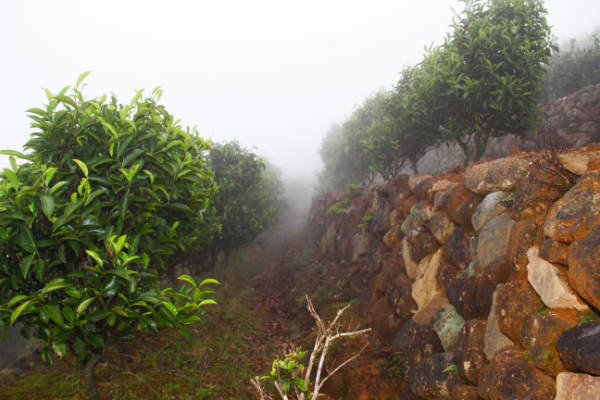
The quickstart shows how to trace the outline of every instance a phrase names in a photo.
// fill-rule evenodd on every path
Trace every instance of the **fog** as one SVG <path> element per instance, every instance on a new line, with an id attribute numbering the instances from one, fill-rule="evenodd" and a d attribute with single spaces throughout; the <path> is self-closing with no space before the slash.
<path id="1" fill-rule="evenodd" d="M 124 102 L 129 101 L 136 89 L 162 86 L 165 91 L 162 102 L 170 113 L 187 125 L 197 125 L 201 135 L 219 141 L 237 139 L 247 147 L 255 147 L 280 167 L 287 178 L 312 177 L 321 167 L 317 149 L 331 122 L 343 120 L 364 97 L 380 87 L 389 87 L 394 84 L 403 65 L 420 62 L 424 45 L 442 42 L 452 18 L 451 6 L 458 12 L 464 3 L 448 0 L 410 1 L 311 1 L 293 2 L 271 1 L 178 1 L 168 2 L 127 0 L 95 2 L 81 1 L 0 2 L 0 118 L 2 122 L 0 148 L 20 150 L 32 131 L 24 110 L 44 104 L 47 98 L 41 88 L 49 88 L 54 94 L 67 85 L 72 85 L 81 72 L 91 70 L 85 92 L 89 98 L 113 91 Z M 546 5 L 554 33 L 563 39 L 591 30 L 599 23 L 600 3 L 596 0 L 547 0 Z M 0 155 L 0 168 L 8 167 L 7 157 Z"/>

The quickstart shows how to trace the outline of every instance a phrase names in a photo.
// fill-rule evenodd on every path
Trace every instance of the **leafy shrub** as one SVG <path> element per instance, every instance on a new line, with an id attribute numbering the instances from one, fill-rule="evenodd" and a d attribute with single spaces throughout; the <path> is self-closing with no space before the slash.
<path id="1" fill-rule="evenodd" d="M 203 284 L 217 281 L 209 280 L 197 285 L 191 277 L 181 276 L 193 287 L 163 288 L 158 278 L 159 270 L 176 261 L 182 251 L 197 248 L 210 240 L 215 229 L 213 198 L 216 190 L 211 173 L 204 164 L 203 157 L 210 145 L 195 132 L 184 128 L 157 102 L 162 94 L 160 88 L 154 89 L 151 97 L 141 100 L 143 92 L 139 91 L 128 105 L 120 106 L 114 96 L 107 102 L 107 95 L 87 101 L 82 94 L 84 73 L 68 96 L 68 86 L 55 96 L 46 89 L 49 105 L 28 110 L 36 132 L 24 148 L 34 150 L 28 155 L 6 149 L 2 154 L 10 155 L 12 169 L 4 169 L 0 190 L 0 325 L 23 323 L 22 336 L 39 338 L 44 345 L 42 356 L 48 362 L 52 362 L 52 349 L 61 357 L 70 349 L 85 365 L 85 380 L 90 398 L 98 398 L 93 371 L 107 345 L 119 339 L 130 338 L 135 330 L 155 332 L 164 327 L 175 328 L 187 339 L 191 338 L 188 332 L 180 327 L 199 319 L 206 305 L 216 303 L 209 297 L 213 290 L 200 288 Z M 29 161 L 18 166 L 14 157 Z"/>

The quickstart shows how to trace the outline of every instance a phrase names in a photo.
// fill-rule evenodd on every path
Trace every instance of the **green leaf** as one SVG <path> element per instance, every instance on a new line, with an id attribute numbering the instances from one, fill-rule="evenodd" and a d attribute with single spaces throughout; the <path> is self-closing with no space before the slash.
<path id="1" fill-rule="evenodd" d="M 72 286 L 73 285 L 66 280 L 62 278 L 58 278 L 49 282 L 41 291 L 42 295 L 53 291 Z"/>
<path id="2" fill-rule="evenodd" d="M 4 155 L 13 156 L 30 161 L 31 161 L 36 157 L 32 154 L 24 154 L 17 151 L 11 150 L 0 150 L 0 155 Z"/>
<path id="3" fill-rule="evenodd" d="M 35 252 L 34 254 L 31 254 L 25 258 L 21 264 L 21 270 L 24 278 L 28 277 L 27 276 L 27 274 L 30 268 L 32 263 L 35 256 Z"/>
<path id="4" fill-rule="evenodd" d="M 95 299 L 95 298 L 96 297 L 87 299 L 80 304 L 76 310 L 78 314 L 82 314 L 86 309 Z"/>
<path id="5" fill-rule="evenodd" d="M 86 253 L 97 262 L 98 265 L 102 267 L 103 266 L 103 262 L 102 260 L 96 252 L 90 250 L 86 250 Z"/>
<path id="6" fill-rule="evenodd" d="M 10 156 L 9 159 L 10 164 L 13 171 L 13 172 L 17 173 L 17 169 L 18 169 L 15 158 L 12 156 Z"/>
<path id="7" fill-rule="evenodd" d="M 306 384 L 303 379 L 296 377 L 298 378 L 294 378 L 294 381 L 295 383 L 298 388 L 299 389 L 304 392 L 308 391 L 308 388 Z"/>
<path id="8" fill-rule="evenodd" d="M 65 343 L 53 343 L 53 347 L 54 349 L 62 359 L 66 354 L 66 347 Z"/>
<path id="9" fill-rule="evenodd" d="M 106 310 L 97 310 L 93 312 L 88 316 L 85 318 L 87 319 L 94 322 L 101 320 L 108 317 L 111 313 L 110 311 Z"/>
<path id="10" fill-rule="evenodd" d="M 49 193 L 51 195 L 53 194 L 63 186 L 67 184 L 69 182 L 65 181 L 61 181 L 57 183 L 51 188 L 51 189 Z"/>
<path id="11" fill-rule="evenodd" d="M 44 174 L 45 178 L 45 185 L 48 186 L 52 178 L 57 171 L 58 169 L 54 167 L 47 169 Z"/>
<path id="12" fill-rule="evenodd" d="M 102 188 L 101 189 L 97 189 L 92 192 L 86 201 L 84 205 L 85 206 L 86 206 L 96 198 L 104 193 L 105 193 L 109 190 Z"/>
<path id="13" fill-rule="evenodd" d="M 50 221 L 55 207 L 55 202 L 53 197 L 48 195 L 45 195 L 41 197 L 41 201 L 42 209 L 44 213 Z"/>
<path id="14" fill-rule="evenodd" d="M 105 347 L 104 346 L 104 342 L 102 336 L 98 335 L 100 334 L 91 333 L 88 335 L 88 339 L 93 346 L 97 348 Z"/>
<path id="15" fill-rule="evenodd" d="M 199 284 L 201 285 L 198 285 L 198 287 L 203 286 L 205 284 L 212 283 L 216 284 L 220 284 L 217 280 L 213 279 L 209 279 L 211 278 L 207 279 L 206 279 Z"/>
<path id="16" fill-rule="evenodd" d="M 62 311 L 65 318 L 69 323 L 71 326 L 74 324 L 74 313 L 71 307 L 65 306 Z"/>
<path id="17" fill-rule="evenodd" d="M 77 355 L 79 359 L 83 361 L 87 358 L 87 354 L 86 349 L 87 348 L 86 344 L 84 340 L 78 337 L 75 340 L 74 344 L 74 348 Z"/>
<path id="18" fill-rule="evenodd" d="M 4 168 L 3 170 L 10 182 L 13 187 L 17 192 L 20 184 L 20 183 L 17 177 L 14 172 L 7 168 Z"/>
<path id="19" fill-rule="evenodd" d="M 78 88 L 81 83 L 91 72 L 92 71 L 87 71 L 83 73 L 78 77 L 78 78 L 76 82 L 76 87 Z"/>
<path id="20" fill-rule="evenodd" d="M 29 297 L 31 296 L 23 295 L 18 295 L 11 299 L 8 304 L 6 304 L 5 308 L 9 309 L 15 304 L 23 300 L 31 298 Z"/>
<path id="21" fill-rule="evenodd" d="M 54 322 L 62 327 L 65 327 L 65 325 L 63 317 L 59 310 L 53 305 L 45 305 L 44 308 L 47 312 L 49 316 Z"/>
<path id="22" fill-rule="evenodd" d="M 112 274 L 130 281 L 130 277 L 127 270 L 119 269 L 112 269 L 110 270 L 104 271 L 107 273 Z"/>
<path id="23" fill-rule="evenodd" d="M 23 311 L 33 302 L 36 300 L 32 299 L 22 304 L 13 311 L 11 315 L 11 325 L 14 325 L 14 323 L 18 318 Z"/>
<path id="24" fill-rule="evenodd" d="M 79 207 L 83 204 L 79 201 L 74 203 L 69 203 L 65 208 L 64 214 L 64 218 L 68 218 L 73 212 L 79 208 Z"/>
<path id="25" fill-rule="evenodd" d="M 210 304 L 217 305 L 216 301 L 211 299 L 208 299 L 204 300 L 198 304 L 199 308 L 201 306 L 209 305 Z"/>
<path id="26" fill-rule="evenodd" d="M 182 328 L 178 328 L 177 331 L 185 338 L 187 342 L 191 345 L 193 344 L 193 340 L 191 335 L 189 331 L 187 330 Z"/>
<path id="27" fill-rule="evenodd" d="M 163 302 L 163 305 L 175 316 L 176 316 L 178 312 L 177 313 L 177 308 L 172 303 L 168 302 Z"/>
<path id="28" fill-rule="evenodd" d="M 88 171 L 87 167 L 84 162 L 81 161 L 77 159 L 73 159 L 73 161 L 77 164 L 84 174 L 87 179 L 88 176 Z"/>
<path id="29" fill-rule="evenodd" d="M 197 285 L 195 281 L 191 276 L 187 275 L 182 275 L 176 279 L 181 280 L 183 280 L 189 283 L 195 288 L 197 287 Z"/>
<path id="30" fill-rule="evenodd" d="M 72 98 L 68 96 L 59 94 L 60 95 L 55 95 L 54 98 L 55 99 L 69 105 L 73 107 L 76 107 L 76 104 Z"/>

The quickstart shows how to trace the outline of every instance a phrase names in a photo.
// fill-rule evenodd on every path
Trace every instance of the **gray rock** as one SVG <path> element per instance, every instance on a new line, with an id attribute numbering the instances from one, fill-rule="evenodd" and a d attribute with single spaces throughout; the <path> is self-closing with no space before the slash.
<path id="1" fill-rule="evenodd" d="M 487 195 L 477 208 L 472 217 L 472 224 L 478 236 L 479 235 L 488 222 L 494 218 L 509 211 L 502 201 L 510 196 L 510 194 L 505 192 L 495 192 Z"/>
<path id="2" fill-rule="evenodd" d="M 444 348 L 445 352 L 453 352 L 457 350 L 459 334 L 465 323 L 465 321 L 462 316 L 458 314 L 455 308 L 452 304 L 449 304 L 444 307 L 435 315 L 434 320 L 433 328 L 437 333 Z"/>
<path id="3" fill-rule="evenodd" d="M 352 261 L 357 262 L 362 255 L 369 254 L 371 251 L 371 245 L 374 239 L 373 235 L 369 232 L 364 231 L 358 233 L 353 236 L 352 247 Z"/>
<path id="4" fill-rule="evenodd" d="M 438 242 L 443 245 L 450 236 L 454 231 L 456 229 L 456 225 L 448 215 L 448 214 L 442 212 L 438 212 L 433 214 L 427 219 L 427 224 L 430 230 Z"/>
<path id="5" fill-rule="evenodd" d="M 503 284 L 499 285 L 494 293 L 492 303 L 492 307 L 488 317 L 484 342 L 484 352 L 488 360 L 492 361 L 499 350 L 505 347 L 513 345 L 512 341 L 500 331 L 498 321 L 496 315 L 496 298 L 499 289 L 504 286 Z"/>
<path id="6" fill-rule="evenodd" d="M 506 254 L 510 235 L 511 228 L 515 222 L 510 216 L 509 214 L 503 214 L 488 222 L 484 229 L 481 232 L 478 243 L 477 254 L 482 270 L 484 268 L 497 258 Z"/>
<path id="7" fill-rule="evenodd" d="M 520 172 L 526 171 L 531 161 L 525 158 L 517 157 L 508 157 L 488 162 L 470 165 L 465 171 L 464 181 L 468 189 L 472 192 L 485 195 L 498 191 L 511 192 L 515 190 L 519 182 L 524 175 Z"/>

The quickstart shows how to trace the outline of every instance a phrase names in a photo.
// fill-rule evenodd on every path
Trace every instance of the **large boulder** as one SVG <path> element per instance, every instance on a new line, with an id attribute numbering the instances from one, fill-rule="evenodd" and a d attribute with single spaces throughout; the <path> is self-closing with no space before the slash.
<path id="1" fill-rule="evenodd" d="M 450 367 L 456 363 L 453 354 L 449 353 L 434 354 L 431 358 L 425 360 L 418 366 L 414 370 L 411 375 L 410 384 L 411 389 L 419 398 L 437 400 L 451 400 L 451 390 L 456 387 L 463 386 L 465 382 L 463 377 L 454 369 Z"/>
<path id="2" fill-rule="evenodd" d="M 464 228 L 468 230 L 472 230 L 472 224 L 471 220 L 474 212 L 481 202 L 481 197 L 478 195 L 468 190 L 465 184 L 459 184 L 451 189 L 448 204 L 448 211 L 453 220 L 455 221 Z"/>
<path id="3" fill-rule="evenodd" d="M 512 281 L 503 285 L 499 285 L 496 296 L 496 315 L 500 330 L 514 342 L 518 342 L 520 339 L 521 328 L 526 317 L 540 309 L 542 303 L 539 297 L 528 282 L 524 281 Z"/>
<path id="4" fill-rule="evenodd" d="M 453 303 L 456 307 L 457 312 L 466 320 L 477 318 L 480 318 L 480 313 L 477 304 L 477 296 L 479 287 L 478 282 L 478 278 L 474 276 L 471 276 L 466 278 L 459 292 L 459 297 L 457 302 Z"/>
<path id="5" fill-rule="evenodd" d="M 376 279 L 376 283 L 375 290 L 382 293 L 383 296 L 386 292 L 387 288 L 390 283 L 397 275 L 401 273 L 405 273 L 404 262 L 402 257 L 400 253 L 396 252 L 389 252 L 383 254 L 381 258 L 381 262 L 383 266 L 381 272 L 377 275 Z"/>
<path id="6" fill-rule="evenodd" d="M 514 193 L 514 199 L 511 211 L 512 218 L 519 221 L 542 218 L 554 201 L 560 198 L 564 193 L 564 187 L 556 182 L 556 175 L 549 173 L 545 168 L 538 165 L 533 165 L 530 169 L 527 177 L 523 179 Z M 545 162 L 540 165 L 546 165 Z"/>
<path id="7" fill-rule="evenodd" d="M 538 256 L 543 259 L 553 264 L 558 263 L 558 264 L 567 265 L 567 261 L 568 251 L 569 246 L 559 242 L 552 240 L 545 240 L 540 242 L 539 247 L 539 252 Z"/>
<path id="8" fill-rule="evenodd" d="M 477 307 L 481 316 L 487 318 L 491 309 L 493 300 L 493 296 L 499 284 L 507 283 L 510 279 L 510 265 L 506 256 L 500 256 L 486 267 L 481 276 L 477 281 L 478 285 L 477 292 Z"/>
<path id="9" fill-rule="evenodd" d="M 464 229 L 457 227 L 449 237 L 443 247 L 443 251 L 450 260 L 461 269 L 466 269 L 472 261 L 470 250 L 470 237 Z"/>
<path id="10" fill-rule="evenodd" d="M 494 293 L 491 309 L 487 321 L 484 343 L 484 352 L 488 360 L 493 360 L 497 352 L 501 349 L 508 346 L 512 346 L 513 342 L 504 334 L 500 331 L 498 319 L 496 315 L 496 306 L 498 291 L 505 285 L 501 284 Z"/>
<path id="11" fill-rule="evenodd" d="M 487 195 L 475 210 L 472 217 L 472 224 L 475 231 L 479 236 L 480 233 L 490 220 L 498 216 L 509 212 L 509 209 L 504 201 L 506 199 L 511 195 L 505 192 L 495 192 Z"/>
<path id="12" fill-rule="evenodd" d="M 326 257 L 334 253 L 335 249 L 336 227 L 335 222 L 332 222 L 329 226 L 326 232 L 323 236 L 322 240 L 321 249 L 322 254 Z"/>
<path id="13" fill-rule="evenodd" d="M 484 368 L 479 382 L 478 391 L 481 398 L 487 400 L 553 400 L 555 395 L 555 381 L 551 378 L 547 376 L 528 361 L 521 352 L 514 348 L 505 348 L 498 352 L 491 364 Z"/>
<path id="14" fill-rule="evenodd" d="M 408 213 L 402 225 L 402 230 L 407 237 L 411 238 L 425 231 L 426 231 L 426 226 L 429 215 L 433 214 L 433 209 L 431 205 L 422 201 L 414 204 Z"/>
<path id="15" fill-rule="evenodd" d="M 450 262 L 442 260 L 438 269 L 437 281 L 440 286 L 444 288 L 446 294 L 451 304 L 456 305 L 458 304 L 458 300 L 460 296 L 460 292 L 468 277 L 459 267 Z"/>
<path id="16" fill-rule="evenodd" d="M 386 291 L 386 297 L 391 306 L 392 309 L 401 321 L 403 323 L 407 321 L 412 317 L 413 313 L 417 311 L 418 307 L 412 296 L 412 281 L 403 273 L 399 273 L 389 284 Z"/>
<path id="17" fill-rule="evenodd" d="M 527 266 L 529 262 L 527 252 L 530 248 L 535 246 L 539 241 L 543 235 L 541 232 L 541 228 L 535 220 L 529 220 L 527 221 L 519 221 L 514 223 L 511 228 L 509 237 L 507 253 L 511 268 L 511 279 L 527 279 Z"/>
<path id="18" fill-rule="evenodd" d="M 600 321 L 595 321 L 581 324 L 563 332 L 558 340 L 557 344 L 561 359 L 568 370 L 574 372 L 584 372 L 596 375 L 600 375 Z"/>
<path id="19" fill-rule="evenodd" d="M 436 354 L 444 351 L 437 333 L 433 330 L 431 326 L 415 324 L 411 318 L 401 329 L 396 336 L 390 348 L 393 353 L 405 359 L 403 366 L 405 376 L 410 377 L 414 368 L 424 360 L 429 358 Z"/>
<path id="20" fill-rule="evenodd" d="M 386 297 L 382 297 L 377 301 L 369 311 L 367 315 L 367 324 L 375 330 L 386 340 L 391 341 L 395 336 L 402 326 L 403 322 L 395 315 L 393 307 L 389 303 Z"/>
<path id="21" fill-rule="evenodd" d="M 577 239 L 584 237 L 596 226 L 600 224 L 600 171 L 588 171 L 580 180 L 577 184 L 570 189 L 562 198 L 555 202 L 547 216 L 544 232 L 546 236 L 557 241 L 567 243 L 571 243 Z"/>
<path id="22" fill-rule="evenodd" d="M 572 290 L 567 281 L 567 271 L 565 267 L 554 265 L 543 259 L 538 256 L 538 248 L 530 248 L 527 254 L 530 262 L 527 266 L 528 274 L 528 281 L 540 297 L 546 306 L 552 309 L 575 309 L 579 311 L 589 310 L 589 308 Z"/>
<path id="23" fill-rule="evenodd" d="M 488 362 L 487 358 L 484 352 L 485 336 L 487 323 L 485 321 L 473 319 L 466 322 L 460 331 L 458 339 L 458 350 L 455 352 L 458 369 L 462 376 L 466 378 L 471 384 L 478 385 L 481 373 Z"/>
<path id="24" fill-rule="evenodd" d="M 441 249 L 434 254 L 426 257 L 419 263 L 417 270 L 417 278 L 412 285 L 412 296 L 418 307 L 418 312 L 413 316 L 413 321 L 418 324 L 427 325 L 431 324 L 434 316 L 440 309 L 449 303 L 444 288 L 439 285 L 437 279 L 438 269 L 440 265 Z"/>
<path id="25" fill-rule="evenodd" d="M 492 261 L 499 257 L 507 254 L 507 250 L 511 229 L 515 221 L 511 218 L 509 214 L 503 214 L 489 221 L 479 236 L 477 252 L 478 260 L 480 264 L 481 268 L 485 269 Z"/>
<path id="26" fill-rule="evenodd" d="M 593 229 L 589 234 L 577 240 L 569 247 L 568 254 L 568 263 L 569 267 L 568 274 L 568 280 L 571 285 L 579 295 L 597 309 L 600 309 L 600 226 Z"/>
<path id="27" fill-rule="evenodd" d="M 375 239 L 373 235 L 369 232 L 364 231 L 354 234 L 352 242 L 352 262 L 358 262 L 359 258 L 363 255 L 370 254 L 371 250 L 371 245 Z"/>
<path id="28" fill-rule="evenodd" d="M 564 331 L 573 326 L 573 318 L 575 314 L 567 314 L 561 313 L 556 315 L 550 314 L 535 313 L 526 317 L 522 326 L 520 342 L 527 351 L 536 367 L 547 373 L 548 375 L 556 377 L 558 373 L 565 371 L 565 368 L 560 358 L 556 344 L 558 339 Z"/>
<path id="29" fill-rule="evenodd" d="M 471 164 L 465 171 L 464 181 L 466 186 L 470 191 L 483 195 L 499 191 L 508 192 L 512 192 L 516 190 L 518 184 L 524 176 L 523 171 L 524 173 L 532 162 L 522 157 L 509 157 L 482 163 Z"/>
<path id="30" fill-rule="evenodd" d="M 402 244 L 402 255 L 407 275 L 412 280 L 416 280 L 417 276 L 418 263 L 414 260 L 413 256 L 412 247 L 410 243 L 408 242 L 407 238 L 404 238 Z"/>
<path id="31" fill-rule="evenodd" d="M 556 388 L 557 391 L 555 400 L 600 400 L 600 377 L 595 377 L 585 374 L 580 374 L 565 372 L 558 374 Z"/>
<path id="32" fill-rule="evenodd" d="M 454 352 L 458 346 L 459 333 L 466 322 L 457 312 L 453 305 L 449 304 L 444 307 L 435 315 L 434 320 L 433 329 L 437 332 L 443 347 L 446 352 Z"/>
<path id="33" fill-rule="evenodd" d="M 419 263 L 422 259 L 429 255 L 436 253 L 441 246 L 435 238 L 432 233 L 428 232 L 424 232 L 417 235 L 413 238 L 413 257 L 415 262 Z"/>
<path id="34" fill-rule="evenodd" d="M 430 200 L 433 196 L 433 187 L 437 179 L 431 176 L 429 178 L 419 177 L 420 182 L 413 187 L 410 188 L 416 196 L 421 200 L 425 201 Z M 410 184 L 410 178 L 409 180 L 409 186 Z"/>
<path id="35" fill-rule="evenodd" d="M 399 224 L 392 227 L 384 236 L 383 240 L 387 247 L 393 250 L 402 251 L 402 242 L 405 236 L 400 224 Z"/>
<path id="36" fill-rule="evenodd" d="M 450 218 L 447 213 L 441 212 L 437 212 L 430 215 L 427 224 L 429 229 L 432 233 L 437 241 L 442 245 L 447 241 L 456 228 L 456 224 Z"/>
<path id="37" fill-rule="evenodd" d="M 378 235 L 382 236 L 390 230 L 391 226 L 390 211 L 389 200 L 380 199 L 376 200 L 373 207 L 372 218 L 369 225 L 369 230 Z"/>

